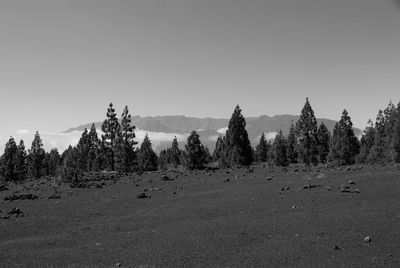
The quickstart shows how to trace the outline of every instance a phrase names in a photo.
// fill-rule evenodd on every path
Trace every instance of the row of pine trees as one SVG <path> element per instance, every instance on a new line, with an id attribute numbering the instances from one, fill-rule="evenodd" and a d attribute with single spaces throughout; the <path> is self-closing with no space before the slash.
<path id="1" fill-rule="evenodd" d="M 400 103 L 396 106 L 390 103 L 384 111 L 379 110 L 375 125 L 370 119 L 360 141 L 355 136 L 351 119 L 348 113 L 345 109 L 339 121 L 335 126 L 331 134 L 324 123 L 318 124 L 312 108 L 307 98 L 298 121 L 291 124 L 288 135 L 284 137 L 282 129 L 278 132 L 274 140 L 267 140 L 263 132 L 257 145 L 254 150 L 250 143 L 246 129 L 246 122 L 238 105 L 231 116 L 226 134 L 218 137 L 213 154 L 201 142 L 199 134 L 195 131 L 190 134 L 182 151 L 175 136 L 170 147 L 160 152 L 159 156 L 154 152 L 148 134 L 138 148 L 137 144 L 135 130 L 129 110 L 126 105 L 119 119 L 112 102 L 108 107 L 105 119 L 101 128 L 103 134 L 99 137 L 94 123 L 90 130 L 84 130 L 78 143 L 75 147 L 71 146 L 60 155 L 56 148 L 46 153 L 40 136 L 37 131 L 30 149 L 26 152 L 23 139 L 18 145 L 11 136 L 5 147 L 4 153 L 0 159 L 0 175 L 6 181 L 22 181 L 28 177 L 37 178 L 44 176 L 61 176 L 70 180 L 79 179 L 85 172 L 114 171 L 122 173 L 128 173 L 136 171 L 154 171 L 172 165 L 176 168 L 182 166 L 192 169 L 200 169 L 211 163 L 223 167 L 233 167 L 248 166 L 255 162 L 263 162 L 273 166 L 280 166 L 285 167 L 291 164 L 318 165 L 318 163 L 336 165 L 351 165 L 357 163 L 383 163 L 400 162 Z"/>

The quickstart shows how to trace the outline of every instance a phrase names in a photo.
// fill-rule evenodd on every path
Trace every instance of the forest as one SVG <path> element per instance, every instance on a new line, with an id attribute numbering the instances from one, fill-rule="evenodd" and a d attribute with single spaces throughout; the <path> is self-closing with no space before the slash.
<path id="1" fill-rule="evenodd" d="M 269 167 L 287 167 L 291 165 L 302 165 L 306 167 L 321 165 L 331 166 L 340 166 L 358 164 L 400 163 L 400 102 L 396 107 L 391 101 L 384 110 L 379 110 L 375 122 L 369 121 L 360 140 L 354 135 L 352 122 L 349 113 L 344 110 L 332 134 L 322 122 L 319 126 L 315 116 L 308 97 L 297 122 L 292 122 L 288 135 L 284 136 L 281 129 L 273 140 L 267 140 L 263 132 L 255 149 L 251 146 L 246 129 L 246 121 L 239 106 L 234 109 L 225 135 L 218 136 L 213 154 L 201 142 L 199 134 L 193 130 L 188 137 L 186 143 L 181 150 L 176 137 L 171 142 L 171 146 L 157 154 L 153 150 L 150 138 L 147 134 L 139 147 L 135 135 L 135 128 L 127 105 L 119 118 L 112 103 L 110 103 L 99 135 L 94 124 L 89 131 L 85 128 L 77 145 L 71 146 L 60 154 L 57 149 L 45 152 L 39 131 L 35 135 L 30 148 L 27 151 L 23 139 L 18 143 L 10 136 L 0 160 L 0 180 L 7 182 L 21 182 L 29 178 L 39 178 L 45 176 L 58 176 L 69 182 L 79 181 L 85 174 L 99 172 L 114 172 L 124 174 L 135 172 L 153 171 L 171 168 L 203 169 L 210 166 L 221 168 L 236 167 L 247 167 L 257 162 Z"/>

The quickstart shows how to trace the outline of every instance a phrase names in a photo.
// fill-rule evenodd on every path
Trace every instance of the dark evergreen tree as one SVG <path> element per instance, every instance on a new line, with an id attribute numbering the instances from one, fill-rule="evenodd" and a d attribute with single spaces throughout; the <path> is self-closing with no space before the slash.
<path id="1" fill-rule="evenodd" d="M 396 152 L 393 146 L 393 138 L 397 116 L 397 110 L 395 106 L 392 102 L 389 102 L 387 108 L 383 111 L 384 115 L 384 132 L 385 130 L 384 151 L 385 161 L 388 162 L 394 162 L 396 157 Z"/>
<path id="2" fill-rule="evenodd" d="M 48 169 L 48 175 L 53 176 L 55 176 L 57 172 L 57 170 L 60 165 L 60 155 L 57 149 L 52 149 L 49 154 Z"/>
<path id="3" fill-rule="evenodd" d="M 220 167 L 224 167 L 228 165 L 227 156 L 226 144 L 226 140 L 225 136 L 222 136 L 220 135 L 217 140 L 213 154 L 212 158 L 214 162 L 218 162 L 218 163 Z"/>
<path id="4" fill-rule="evenodd" d="M 267 162 L 268 158 L 268 152 L 269 148 L 268 147 L 268 143 L 265 137 L 264 131 L 260 138 L 259 144 L 256 146 L 256 150 L 255 153 L 259 162 Z"/>
<path id="5" fill-rule="evenodd" d="M 78 154 L 78 159 L 77 159 L 79 166 L 80 169 L 84 171 L 88 171 L 89 149 L 90 151 L 90 140 L 88 130 L 85 128 L 78 143 L 76 147 Z"/>
<path id="6" fill-rule="evenodd" d="M 384 114 L 382 110 L 379 110 L 376 120 L 375 126 L 375 130 L 374 143 L 371 149 L 367 159 L 367 162 L 372 163 L 381 163 L 385 162 L 386 158 L 385 152 L 386 136 L 385 125 L 385 121 Z"/>
<path id="7" fill-rule="evenodd" d="M 233 113 L 228 125 L 228 129 L 226 133 L 226 147 L 228 159 L 229 164 L 233 166 L 248 166 L 252 163 L 253 159 L 252 150 L 246 129 L 246 123 L 245 119 L 241 113 L 241 108 L 237 105 Z"/>
<path id="8" fill-rule="evenodd" d="M 160 169 L 165 169 L 167 164 L 168 164 L 167 157 L 167 152 L 164 148 L 162 151 L 161 149 L 158 159 L 158 164 Z"/>
<path id="9" fill-rule="evenodd" d="M 319 158 L 319 162 L 324 163 L 328 162 L 327 161 L 327 157 L 329 154 L 330 149 L 331 135 L 328 129 L 322 121 L 318 129 L 317 136 L 318 146 Z"/>
<path id="10" fill-rule="evenodd" d="M 9 141 L 6 143 L 3 156 L 2 157 L 2 168 L 1 172 L 6 181 L 17 181 L 18 177 L 17 162 L 18 147 L 14 139 L 15 138 L 10 137 Z"/>
<path id="11" fill-rule="evenodd" d="M 318 130 L 317 121 L 315 117 L 314 112 L 309 102 L 309 98 L 306 98 L 306 102 L 301 112 L 300 118 L 296 125 L 296 131 L 298 134 L 299 140 L 298 149 L 299 157 L 302 162 L 307 165 L 311 164 L 316 165 L 318 164 L 318 153 L 317 130 Z"/>
<path id="12" fill-rule="evenodd" d="M 151 142 L 147 134 L 146 135 L 143 141 L 139 150 L 138 151 L 138 158 L 139 168 L 144 171 L 153 171 L 157 170 L 158 164 L 158 158 L 155 152 L 153 151 Z"/>
<path id="13" fill-rule="evenodd" d="M 39 132 L 36 132 L 34 139 L 32 143 L 31 148 L 29 151 L 28 157 L 29 169 L 31 175 L 36 178 L 40 178 L 42 176 L 43 162 L 45 155 L 45 151 L 43 148 L 43 144 Z"/>
<path id="14" fill-rule="evenodd" d="M 187 144 L 185 146 L 185 150 L 183 154 L 184 156 L 184 162 L 186 166 L 190 169 L 199 169 L 203 168 L 207 161 L 207 157 L 204 146 L 202 144 L 200 140 L 200 138 L 196 131 L 192 131 L 190 135 L 187 140 Z"/>
<path id="15" fill-rule="evenodd" d="M 285 138 L 281 129 L 276 136 L 273 145 L 273 149 L 274 161 L 276 166 L 281 166 L 285 167 L 288 166 L 287 151 L 287 146 Z"/>
<path id="16" fill-rule="evenodd" d="M 101 166 L 97 166 L 98 163 L 96 164 L 97 155 L 101 154 L 100 147 L 101 142 L 99 138 L 98 137 L 97 131 L 94 123 L 93 123 L 89 132 L 88 137 L 89 144 L 88 155 L 87 165 L 88 171 L 97 171 L 101 169 L 102 168 Z"/>
<path id="17" fill-rule="evenodd" d="M 74 183 L 82 178 L 83 174 L 82 168 L 81 170 L 80 168 L 79 157 L 79 153 L 76 147 L 69 146 L 69 148 L 63 152 L 62 157 L 62 176 L 65 181 Z"/>
<path id="18" fill-rule="evenodd" d="M 28 172 L 27 163 L 27 154 L 25 148 L 24 141 L 22 140 L 21 139 L 17 149 L 16 164 L 16 168 L 17 174 L 18 172 L 17 179 L 20 181 L 25 180 L 27 177 Z"/>
<path id="19" fill-rule="evenodd" d="M 398 109 L 398 117 L 395 123 L 393 134 L 392 144 L 395 154 L 395 159 L 394 157 L 395 162 L 400 163 L 400 104 L 399 102 Z"/>
<path id="20" fill-rule="evenodd" d="M 332 143 L 330 152 L 329 159 L 339 165 L 350 165 L 355 163 L 355 158 L 359 152 L 359 143 L 357 139 L 354 135 L 353 126 L 351 119 L 346 110 L 344 110 L 340 120 L 335 126 L 332 139 Z"/>
<path id="21" fill-rule="evenodd" d="M 288 162 L 292 164 L 297 163 L 298 163 L 298 154 L 297 150 L 298 146 L 297 141 L 296 129 L 292 121 L 289 131 L 289 133 L 287 139 L 287 154 Z"/>
<path id="22" fill-rule="evenodd" d="M 375 129 L 372 121 L 370 119 L 367 124 L 367 126 L 363 133 L 363 135 L 360 142 L 360 153 L 357 155 L 356 160 L 357 163 L 366 163 L 372 147 L 374 145 Z"/>
<path id="23" fill-rule="evenodd" d="M 115 162 L 114 160 L 116 147 L 117 137 L 121 131 L 121 127 L 118 120 L 117 115 L 114 108 L 111 102 L 107 111 L 106 118 L 102 125 L 102 130 L 104 134 L 102 136 L 102 140 L 104 145 L 103 152 L 105 160 L 103 168 L 113 170 L 115 170 Z"/>
<path id="24" fill-rule="evenodd" d="M 176 137 L 174 137 L 173 141 L 170 148 L 167 151 L 168 159 L 168 163 L 173 163 L 175 168 L 182 163 L 181 159 L 182 155 L 182 151 L 179 149 L 178 142 Z"/>
<path id="25" fill-rule="evenodd" d="M 117 134 L 116 148 L 115 159 L 116 170 L 123 172 L 128 172 L 133 171 L 133 169 L 135 158 L 135 153 L 134 146 L 138 144 L 135 140 L 135 126 L 131 125 L 131 120 L 132 122 L 131 116 L 129 113 L 128 105 L 127 107 L 126 105 L 121 116 L 121 123 L 120 130 Z"/>

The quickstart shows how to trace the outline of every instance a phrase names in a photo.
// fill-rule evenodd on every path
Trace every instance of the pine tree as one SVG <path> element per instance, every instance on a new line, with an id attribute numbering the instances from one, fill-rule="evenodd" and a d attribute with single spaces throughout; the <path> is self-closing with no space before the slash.
<path id="1" fill-rule="evenodd" d="M 287 151 L 287 146 L 285 138 L 281 129 L 276 136 L 273 145 L 273 152 L 275 165 L 284 167 L 288 166 Z"/>
<path id="2" fill-rule="evenodd" d="M 73 183 L 80 180 L 83 176 L 83 172 L 80 168 L 79 159 L 79 153 L 76 147 L 69 146 L 69 148 L 63 152 L 62 157 L 62 173 L 63 179 L 67 181 L 67 182 L 71 182 Z"/>
<path id="3" fill-rule="evenodd" d="M 228 165 L 226 153 L 226 143 L 225 136 L 222 136 L 220 135 L 217 140 L 216 143 L 212 158 L 214 162 L 218 162 L 218 164 L 220 167 L 224 167 Z"/>
<path id="4" fill-rule="evenodd" d="M 314 112 L 309 102 L 309 98 L 306 98 L 306 102 L 301 112 L 300 118 L 296 125 L 296 129 L 299 136 L 299 144 L 298 148 L 299 156 L 302 162 L 307 165 L 311 164 L 316 165 L 318 164 L 318 154 L 317 131 L 317 121 L 315 117 Z"/>
<path id="5" fill-rule="evenodd" d="M 245 119 L 241 113 L 241 108 L 237 105 L 235 109 L 229 122 L 228 129 L 226 133 L 226 145 L 228 160 L 231 166 L 248 166 L 252 163 L 253 159 L 252 150 L 246 129 L 246 123 Z"/>
<path id="6" fill-rule="evenodd" d="M 369 119 L 366 129 L 365 129 L 361 138 L 360 145 L 360 153 L 357 155 L 356 160 L 357 163 L 366 163 L 372 147 L 374 144 L 374 142 L 375 130 L 373 122 Z"/>
<path id="7" fill-rule="evenodd" d="M 90 141 L 89 134 L 87 128 L 85 128 L 78 143 L 76 147 L 78 154 L 78 159 L 79 168 L 84 171 L 88 171 L 88 164 L 90 145 Z"/>
<path id="8" fill-rule="evenodd" d="M 57 149 L 52 149 L 49 154 L 49 167 L 48 165 L 49 175 L 51 176 L 55 176 L 57 172 L 57 170 L 60 164 L 60 155 Z"/>
<path id="9" fill-rule="evenodd" d="M 174 164 L 175 169 L 179 165 L 181 164 L 181 160 L 182 152 L 179 148 L 178 142 L 176 136 L 175 136 L 172 143 L 170 148 L 167 151 L 168 159 L 169 157 L 168 161 L 173 164 Z"/>
<path id="10" fill-rule="evenodd" d="M 192 131 L 190 135 L 187 140 L 187 144 L 185 145 L 184 158 L 185 165 L 190 169 L 199 169 L 203 168 L 206 163 L 206 158 L 207 158 L 206 154 L 205 149 L 200 140 L 200 138 L 196 131 Z"/>
<path id="11" fill-rule="evenodd" d="M 375 129 L 374 144 L 371 149 L 367 159 L 367 162 L 372 163 L 380 163 L 385 162 L 386 159 L 385 154 L 385 143 L 386 139 L 385 126 L 385 121 L 384 114 L 382 110 L 379 110 L 376 120 L 375 125 Z"/>
<path id="12" fill-rule="evenodd" d="M 9 141 L 6 143 L 3 156 L 2 157 L 2 175 L 5 179 L 7 181 L 15 181 L 18 179 L 17 160 L 18 148 L 14 138 L 10 137 Z"/>
<path id="13" fill-rule="evenodd" d="M 265 137 L 264 131 L 260 138 L 259 144 L 256 146 L 256 150 L 255 153 L 259 162 L 267 162 L 268 158 L 268 143 Z"/>
<path id="14" fill-rule="evenodd" d="M 322 121 L 318 129 L 317 136 L 318 146 L 319 158 L 319 162 L 324 163 L 328 162 L 327 161 L 327 157 L 329 153 L 330 149 L 331 135 L 328 129 Z"/>
<path id="15" fill-rule="evenodd" d="M 100 145 L 101 141 L 98 137 L 97 131 L 94 123 L 93 123 L 89 132 L 88 137 L 89 145 L 88 154 L 88 158 L 87 162 L 88 168 L 87 166 L 88 171 L 97 171 L 101 169 L 101 166 L 97 166 L 96 163 L 96 159 L 98 154 L 100 154 Z"/>
<path id="16" fill-rule="evenodd" d="M 21 139 L 17 149 L 16 164 L 16 168 L 17 174 L 18 172 L 17 179 L 20 181 L 25 180 L 27 177 L 28 172 L 27 165 L 27 154 L 25 148 L 24 141 L 22 140 Z"/>
<path id="17" fill-rule="evenodd" d="M 138 151 L 138 161 L 140 169 L 144 171 L 153 171 L 157 170 L 158 164 L 158 158 L 155 152 L 153 151 L 151 142 L 147 134 L 146 134 L 144 139 L 139 150 Z"/>
<path id="18" fill-rule="evenodd" d="M 297 140 L 296 130 L 294 125 L 292 121 L 289 131 L 289 133 L 287 139 L 287 154 L 288 162 L 292 164 L 297 163 L 298 163 Z"/>
<path id="19" fill-rule="evenodd" d="M 115 170 L 115 161 L 114 161 L 116 146 L 117 137 L 121 130 L 121 127 L 118 121 L 117 115 L 114 108 L 111 102 L 107 111 L 106 118 L 102 125 L 102 130 L 104 134 L 102 136 L 102 140 L 104 144 L 104 149 L 103 153 L 105 154 L 105 169 Z"/>
<path id="20" fill-rule="evenodd" d="M 355 163 L 355 158 L 359 152 L 359 144 L 357 139 L 354 134 L 351 119 L 346 110 L 344 110 L 340 120 L 335 126 L 332 139 L 332 144 L 329 156 L 329 159 L 339 165 L 350 165 Z"/>
<path id="21" fill-rule="evenodd" d="M 162 151 L 161 149 L 158 159 L 158 164 L 160 169 L 165 169 L 168 162 L 167 163 L 167 158 L 166 154 L 167 154 L 165 149 L 163 149 Z"/>
<path id="22" fill-rule="evenodd" d="M 392 145 L 395 152 L 395 162 L 400 163 L 400 103 L 399 103 L 398 107 L 399 115 L 399 119 L 398 117 L 395 123 L 393 135 Z"/>
<path id="23" fill-rule="evenodd" d="M 131 116 L 129 113 L 128 105 L 127 107 L 126 105 L 121 116 L 121 123 L 120 130 L 117 134 L 116 148 L 115 159 L 116 170 L 123 172 L 128 172 L 132 171 L 135 159 L 135 155 L 134 146 L 138 143 L 134 140 L 135 138 L 135 126 L 131 125 L 131 120 L 132 122 Z"/>
<path id="24" fill-rule="evenodd" d="M 39 132 L 36 132 L 34 139 L 32 143 L 31 148 L 29 151 L 28 158 L 30 173 L 33 177 L 38 178 L 40 178 L 42 175 L 43 162 L 45 155 L 45 150 L 43 149 L 43 145 Z"/>
<path id="25" fill-rule="evenodd" d="M 395 148 L 394 150 L 393 143 L 393 138 L 397 116 L 397 110 L 394 104 L 390 101 L 387 107 L 383 112 L 384 116 L 384 129 L 385 133 L 384 148 L 385 161 L 390 162 L 391 162 L 395 161 L 396 155 Z"/>

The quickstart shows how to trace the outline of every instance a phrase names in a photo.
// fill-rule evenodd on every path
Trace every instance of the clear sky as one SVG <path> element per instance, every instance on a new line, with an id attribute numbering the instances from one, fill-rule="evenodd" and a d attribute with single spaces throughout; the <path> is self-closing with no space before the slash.
<path id="1" fill-rule="evenodd" d="M 386 107 L 390 99 L 397 103 L 400 99 L 400 4 L 393 0 L 159 0 L 106 0 L 0 0 L 0 106 L 2 117 L 0 135 L 10 136 L 22 129 L 49 131 L 64 130 L 81 124 L 104 119 L 106 106 L 111 100 L 120 112 L 126 103 L 135 115 L 170 115 L 177 114 L 200 117 L 229 117 L 238 103 L 246 116 L 285 114 L 299 114 L 308 95 L 317 116 L 338 120 L 343 109 L 347 108 L 356 127 L 364 128 L 369 118 L 375 119 L 378 109 Z"/>

